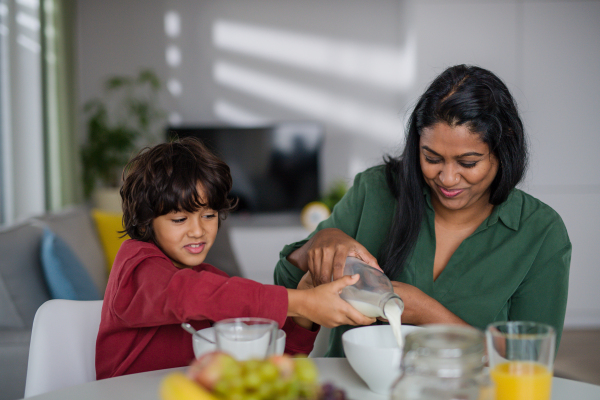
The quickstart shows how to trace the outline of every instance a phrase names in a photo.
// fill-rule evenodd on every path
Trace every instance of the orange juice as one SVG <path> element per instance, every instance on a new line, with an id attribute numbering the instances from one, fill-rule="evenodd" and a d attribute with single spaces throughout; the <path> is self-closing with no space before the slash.
<path id="1" fill-rule="evenodd" d="M 552 374 L 547 367 L 539 363 L 523 361 L 512 361 L 496 365 L 491 371 L 490 375 L 496 386 L 496 400 L 550 400 Z"/>

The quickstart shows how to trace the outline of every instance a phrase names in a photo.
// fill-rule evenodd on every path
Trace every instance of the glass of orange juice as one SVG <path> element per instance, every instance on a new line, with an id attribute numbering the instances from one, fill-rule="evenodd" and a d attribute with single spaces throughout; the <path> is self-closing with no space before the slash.
<path id="1" fill-rule="evenodd" d="M 550 400 L 556 335 L 554 329 L 549 325 L 533 322 L 521 321 L 494 322 L 487 327 L 486 334 L 488 355 L 489 359 L 490 375 L 496 387 L 496 400 Z"/>

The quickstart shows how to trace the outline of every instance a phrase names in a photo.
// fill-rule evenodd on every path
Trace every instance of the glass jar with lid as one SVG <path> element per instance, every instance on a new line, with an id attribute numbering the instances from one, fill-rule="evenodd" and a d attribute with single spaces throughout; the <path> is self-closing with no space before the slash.
<path id="1" fill-rule="evenodd" d="M 484 370 L 485 361 L 484 346 L 484 333 L 475 328 L 453 325 L 427 325 L 424 329 L 410 333 L 406 337 L 401 366 L 401 374 L 392 387 L 391 400 L 493 400 L 493 387 L 488 374 Z"/>

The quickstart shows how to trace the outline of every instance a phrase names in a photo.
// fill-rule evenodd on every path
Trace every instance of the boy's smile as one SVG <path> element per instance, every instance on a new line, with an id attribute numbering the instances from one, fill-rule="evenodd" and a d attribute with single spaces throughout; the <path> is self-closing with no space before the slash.
<path id="1" fill-rule="evenodd" d="M 215 239 L 218 229 L 218 212 L 208 208 L 202 208 L 196 212 L 174 211 L 158 217 L 153 220 L 153 226 L 156 245 L 172 260 L 174 265 L 179 268 L 190 268 L 203 263 Z M 198 192 L 203 199 L 205 194 L 199 187 Z"/>

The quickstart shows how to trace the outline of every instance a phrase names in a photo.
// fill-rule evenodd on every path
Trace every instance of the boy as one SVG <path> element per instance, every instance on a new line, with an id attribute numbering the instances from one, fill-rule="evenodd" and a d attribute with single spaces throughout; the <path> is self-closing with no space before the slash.
<path id="1" fill-rule="evenodd" d="M 341 289 L 356 282 L 359 276 L 347 277 L 313 289 L 309 284 L 310 279 L 303 279 L 297 290 L 271 285 L 265 285 L 246 279 L 231 276 L 203 262 L 215 239 L 220 222 L 235 205 L 228 197 L 232 183 L 229 167 L 195 139 L 187 138 L 143 150 L 129 162 L 124 171 L 124 181 L 121 191 L 125 232 L 132 238 L 123 243 L 115 259 L 106 291 L 96 349 L 96 367 L 97 379 L 153 370 L 185 366 L 193 360 L 192 337 L 179 326 L 187 321 L 197 330 L 211 326 L 212 322 L 231 317 L 264 317 L 277 321 L 286 332 L 286 353 L 307 353 L 311 351 L 318 329 L 312 329 L 313 323 L 330 327 L 346 324 L 365 325 L 375 321 L 362 315 L 339 297 Z"/>

